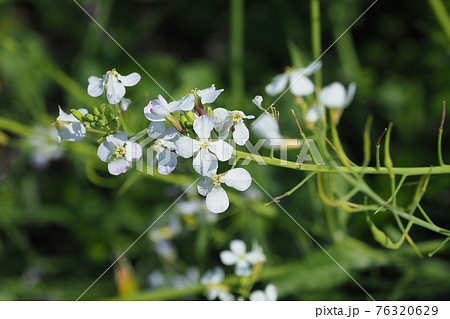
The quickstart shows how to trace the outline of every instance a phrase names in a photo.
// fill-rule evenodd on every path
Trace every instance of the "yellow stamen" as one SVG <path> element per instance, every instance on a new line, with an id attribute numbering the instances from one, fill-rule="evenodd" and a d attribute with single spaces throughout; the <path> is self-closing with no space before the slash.
<path id="1" fill-rule="evenodd" d="M 210 142 L 207 141 L 203 142 L 201 146 L 202 148 L 206 148 L 209 144 L 209 143 Z"/>
<path id="2" fill-rule="evenodd" d="M 116 147 L 114 154 L 117 155 L 125 155 L 125 147 L 121 146 L 123 147 L 117 148 Z"/>

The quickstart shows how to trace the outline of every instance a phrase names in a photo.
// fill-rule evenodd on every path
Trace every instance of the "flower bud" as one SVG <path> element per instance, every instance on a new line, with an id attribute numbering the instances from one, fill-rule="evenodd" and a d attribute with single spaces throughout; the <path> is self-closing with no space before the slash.
<path id="1" fill-rule="evenodd" d="M 181 121 L 182 126 L 186 128 L 190 128 L 192 127 L 192 123 L 190 122 L 189 121 L 186 117 L 187 116 L 182 115 L 180 119 Z"/>
<path id="2" fill-rule="evenodd" d="M 201 101 L 201 98 L 196 94 L 194 94 L 194 112 L 199 116 L 201 116 L 206 114 L 206 110 L 203 105 Z"/>
<path id="3" fill-rule="evenodd" d="M 170 114 L 170 115 L 166 117 L 166 120 L 180 132 L 184 130 L 184 128 L 181 123 L 174 115 Z"/>
<path id="4" fill-rule="evenodd" d="M 82 113 L 75 109 L 71 109 L 71 112 L 75 117 L 76 118 L 80 121 L 82 122 L 84 119 L 84 115 Z"/>
<path id="5" fill-rule="evenodd" d="M 100 115 L 100 113 L 99 109 L 95 106 L 93 108 L 93 112 L 96 116 Z"/>
<path id="6" fill-rule="evenodd" d="M 188 120 L 192 125 L 196 119 L 196 118 L 195 114 L 191 111 L 187 111 L 189 112 L 185 112 L 185 115 Z"/>
<path id="7" fill-rule="evenodd" d="M 88 113 L 87 115 L 86 113 L 86 118 L 90 121 L 94 121 L 94 116 L 93 115 Z"/>
<path id="8" fill-rule="evenodd" d="M 211 107 L 208 107 L 206 113 L 212 117 L 213 117 L 213 112 Z"/>
<path id="9" fill-rule="evenodd" d="M 102 127 L 106 126 L 106 122 L 104 120 L 100 119 L 99 121 L 98 119 L 98 124 L 101 128 Z"/>

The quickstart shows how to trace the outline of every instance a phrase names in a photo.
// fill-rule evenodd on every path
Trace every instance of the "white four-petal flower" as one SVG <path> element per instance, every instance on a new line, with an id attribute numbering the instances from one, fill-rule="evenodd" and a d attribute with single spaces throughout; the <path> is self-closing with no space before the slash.
<path id="1" fill-rule="evenodd" d="M 184 110 L 191 110 L 194 108 L 195 102 L 195 96 L 199 97 L 202 103 L 202 104 L 206 104 L 214 102 L 217 98 L 220 93 L 223 92 L 223 89 L 216 90 L 214 84 L 212 84 L 210 88 L 203 89 L 199 90 L 197 89 L 193 90 L 179 101 L 176 103 L 178 103 L 180 108 Z"/>
<path id="2" fill-rule="evenodd" d="M 131 163 L 136 161 L 140 159 L 142 155 L 142 150 L 141 146 L 137 143 L 133 141 L 129 141 L 125 133 L 121 132 L 113 135 L 106 136 L 106 141 L 101 144 L 98 149 L 98 157 L 104 162 L 108 162 L 108 171 L 113 175 L 118 175 L 127 171 L 131 167 Z"/>
<path id="3" fill-rule="evenodd" d="M 356 90 L 356 83 L 352 82 L 349 86 L 347 91 L 343 84 L 338 82 L 334 82 L 329 85 L 324 87 L 323 87 L 319 94 L 319 101 L 324 105 L 329 108 L 337 109 L 341 109 L 346 107 L 350 104 L 354 97 Z"/>
<path id="4" fill-rule="evenodd" d="M 194 107 L 189 107 L 185 105 L 180 104 L 180 102 L 174 101 L 168 103 L 162 95 L 158 95 L 158 98 L 150 101 L 144 109 L 144 113 L 147 119 L 151 121 L 158 122 L 166 121 L 164 120 L 172 113 L 178 111 L 190 111 Z"/>
<path id="5" fill-rule="evenodd" d="M 72 114 L 67 114 L 62 110 L 60 106 L 58 106 L 59 110 L 59 115 L 56 120 L 55 124 L 58 134 L 58 144 L 62 140 L 73 142 L 79 142 L 85 137 L 86 133 L 86 129 L 84 125 Z M 88 113 L 88 110 L 84 109 L 78 109 L 78 113 L 79 112 L 84 115 Z"/>
<path id="6" fill-rule="evenodd" d="M 278 75 L 273 78 L 270 84 L 265 87 L 266 93 L 272 96 L 276 95 L 280 93 L 285 89 L 286 85 L 289 85 L 291 93 L 296 96 L 303 96 L 308 95 L 314 93 L 315 87 L 313 83 L 307 76 L 312 74 L 321 68 L 322 63 L 319 60 L 318 62 L 314 62 L 305 68 L 301 68 L 297 69 L 289 68 L 283 73 Z"/>
<path id="7" fill-rule="evenodd" d="M 217 298 L 223 301 L 233 301 L 234 297 L 229 291 L 228 287 L 221 284 L 224 278 L 224 273 L 223 269 L 219 267 L 215 267 L 214 269 L 207 271 L 201 279 L 201 283 L 206 286 L 206 290 L 205 294 L 208 300 L 213 300 Z"/>
<path id="8" fill-rule="evenodd" d="M 219 134 L 219 138 L 223 139 L 227 137 L 229 133 L 230 128 L 232 129 L 234 141 L 239 145 L 244 145 L 249 138 L 249 131 L 245 125 L 243 119 L 252 119 L 255 117 L 252 115 L 246 115 L 241 111 L 229 111 L 223 108 L 217 108 L 213 110 L 214 120 L 214 128 Z"/>
<path id="9" fill-rule="evenodd" d="M 218 166 L 218 160 L 223 161 L 230 160 L 233 150 L 232 146 L 220 139 L 216 141 L 210 141 L 210 134 L 213 129 L 214 122 L 212 116 L 205 114 L 196 119 L 193 124 L 193 128 L 199 139 L 198 141 L 186 136 L 181 136 L 175 143 L 177 155 L 187 158 L 194 156 L 193 162 L 193 166 L 196 171 L 204 177 L 209 172 L 216 170 Z"/>
<path id="10" fill-rule="evenodd" d="M 268 284 L 270 285 L 267 285 L 264 291 L 259 290 L 255 291 L 252 292 L 249 297 L 250 301 L 276 301 L 277 299 L 277 291 L 276 287 L 272 284 Z"/>
<path id="11" fill-rule="evenodd" d="M 155 140 L 152 147 L 156 153 L 153 163 L 154 166 L 158 162 L 158 166 L 157 171 L 163 175 L 167 175 L 171 173 L 175 168 L 177 164 L 177 156 L 175 152 L 176 148 L 174 143 L 180 136 L 178 131 L 171 125 L 166 131 L 164 123 L 160 122 L 152 122 L 148 128 L 148 135 Z"/>
<path id="12" fill-rule="evenodd" d="M 241 240 L 233 240 L 230 244 L 230 250 L 222 251 L 220 254 L 221 261 L 226 265 L 235 265 L 235 273 L 237 276 L 246 277 L 251 275 L 251 265 L 266 261 L 265 260 L 265 257 L 262 251 L 261 247 L 254 243 L 253 247 L 257 250 L 253 250 L 247 253 L 246 248 L 246 244 Z"/>
<path id="13" fill-rule="evenodd" d="M 120 75 L 115 69 L 106 72 L 106 74 L 101 78 L 94 76 L 90 76 L 88 79 L 89 84 L 87 90 L 89 95 L 95 97 L 99 97 L 103 92 L 105 88 L 106 90 L 107 99 L 110 104 L 118 104 L 125 95 L 125 86 L 128 87 L 136 85 L 140 81 L 141 77 L 138 73 L 135 72 L 125 76 Z"/>
<path id="14" fill-rule="evenodd" d="M 223 213 L 229 206 L 229 200 L 225 191 L 222 187 L 223 183 L 239 191 L 244 191 L 250 187 L 252 179 L 249 173 L 244 168 L 235 168 L 221 174 L 217 174 L 215 170 L 210 172 L 198 182 L 198 190 L 199 194 L 206 197 L 206 205 L 209 210 L 214 213 Z"/>
<path id="15" fill-rule="evenodd" d="M 315 123 L 323 116 L 324 112 L 323 108 L 317 105 L 312 105 L 314 106 L 309 107 L 307 111 L 306 112 L 305 119 L 306 121 L 311 123 Z"/>

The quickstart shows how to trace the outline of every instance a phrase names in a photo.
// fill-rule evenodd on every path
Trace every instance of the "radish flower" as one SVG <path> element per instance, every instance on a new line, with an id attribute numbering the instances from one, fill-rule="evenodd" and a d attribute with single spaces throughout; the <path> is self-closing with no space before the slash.
<path id="1" fill-rule="evenodd" d="M 187 105 L 181 105 L 178 101 L 173 101 L 169 103 L 166 101 L 162 95 L 158 95 L 158 98 L 150 101 L 144 109 L 144 113 L 147 119 L 151 121 L 158 122 L 166 121 L 166 117 L 170 116 L 172 112 L 173 113 L 177 111 L 189 111 L 193 109 L 185 106 Z"/>
<path id="2" fill-rule="evenodd" d="M 58 105 L 59 111 L 59 115 L 56 120 L 54 124 L 57 130 L 58 134 L 58 144 L 63 140 L 71 142 L 79 142 L 85 137 L 86 133 L 86 129 L 84 125 L 72 114 L 66 114 Z M 83 108 L 78 110 L 81 114 L 85 115 L 89 112 Z"/>
<path id="3" fill-rule="evenodd" d="M 97 97 L 101 95 L 106 88 L 106 93 L 107 99 L 110 104 L 118 104 L 124 96 L 126 91 L 124 86 L 128 87 L 136 85 L 140 81 L 141 77 L 138 73 L 135 72 L 125 76 L 120 75 L 115 69 L 106 72 L 106 74 L 101 78 L 94 76 L 88 78 L 89 85 L 87 90 L 89 95 L 93 97 Z"/>
<path id="4" fill-rule="evenodd" d="M 216 213 L 223 213 L 229 206 L 229 200 L 225 191 L 222 187 L 222 183 L 239 191 L 245 191 L 250 187 L 252 179 L 249 173 L 244 168 L 235 168 L 221 174 L 217 174 L 215 170 L 210 172 L 198 182 L 198 190 L 199 194 L 206 197 L 206 205 L 209 211 Z"/>
<path id="5" fill-rule="evenodd" d="M 223 89 L 216 90 L 213 83 L 210 88 L 203 89 L 199 90 L 197 89 L 193 90 L 179 101 L 177 102 L 180 108 L 184 110 L 192 110 L 196 103 L 196 99 L 199 99 L 202 104 L 208 104 L 214 102 L 217 98 L 223 91 Z"/>
<path id="6" fill-rule="evenodd" d="M 206 286 L 206 290 L 205 294 L 208 300 L 214 300 L 218 298 L 223 301 L 232 301 L 236 298 L 229 292 L 229 288 L 226 286 L 221 284 L 224 278 L 224 272 L 222 268 L 218 267 L 213 269 L 208 271 L 207 271 L 201 279 L 201 283 Z"/>
<path id="7" fill-rule="evenodd" d="M 280 93 L 289 85 L 291 93 L 296 96 L 303 96 L 308 95 L 314 93 L 315 87 L 313 83 L 307 76 L 311 75 L 321 68 L 322 63 L 319 61 L 311 64 L 308 67 L 296 69 L 292 68 L 287 68 L 285 72 L 276 76 L 272 79 L 271 83 L 265 87 L 266 93 L 272 96 L 276 95 Z"/>
<path id="8" fill-rule="evenodd" d="M 152 146 L 152 147 L 156 154 L 152 164 L 153 165 L 159 164 L 157 170 L 161 175 L 167 175 L 171 173 L 175 168 L 177 164 L 177 156 L 175 152 L 175 146 L 174 142 L 179 138 L 179 134 L 177 130 L 172 126 L 171 126 L 166 130 L 163 122 L 152 122 L 149 126 L 148 131 L 148 135 L 153 138 L 156 138 Z"/>
<path id="9" fill-rule="evenodd" d="M 140 159 L 142 155 L 142 149 L 140 145 L 133 141 L 129 141 L 125 133 L 120 132 L 116 134 L 107 136 L 106 141 L 101 144 L 98 149 L 98 157 L 104 162 L 108 162 L 108 171 L 113 175 L 118 175 L 127 171 L 131 167 L 131 163 Z"/>
<path id="10" fill-rule="evenodd" d="M 199 117 L 193 122 L 193 129 L 200 140 L 195 140 L 189 137 L 185 136 L 180 137 L 175 143 L 177 154 L 185 158 L 194 157 L 193 162 L 193 167 L 200 175 L 205 176 L 207 173 L 217 169 L 218 165 L 218 160 L 222 161 L 226 161 L 230 159 L 233 151 L 233 147 L 224 141 L 220 139 L 216 141 L 210 141 L 210 134 L 213 129 L 214 122 L 212 117 L 207 114 Z"/>
<path id="11" fill-rule="evenodd" d="M 217 108 L 213 110 L 214 120 L 214 128 L 219 134 L 219 138 L 223 139 L 227 137 L 231 128 L 233 134 L 233 138 L 237 145 L 244 145 L 249 138 L 249 131 L 245 125 L 243 119 L 254 119 L 254 115 L 246 115 L 240 111 L 229 111 L 223 108 Z"/>
<path id="12" fill-rule="evenodd" d="M 246 277 L 251 275 L 251 265 L 266 261 L 265 260 L 265 256 L 262 254 L 262 250 L 258 245 L 258 250 L 254 250 L 247 253 L 246 248 L 246 244 L 241 240 L 233 240 L 230 244 L 230 250 L 222 251 L 220 254 L 220 258 L 223 263 L 228 266 L 235 265 L 235 273 L 237 276 Z"/>

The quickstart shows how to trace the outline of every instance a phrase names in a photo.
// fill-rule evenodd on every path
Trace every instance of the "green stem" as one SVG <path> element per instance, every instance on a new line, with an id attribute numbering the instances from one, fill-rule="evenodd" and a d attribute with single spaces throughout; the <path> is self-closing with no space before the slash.
<path id="1" fill-rule="evenodd" d="M 234 105 L 240 104 L 243 98 L 244 86 L 244 72 L 243 68 L 244 52 L 244 20 L 245 4 L 244 0 L 231 0 L 231 64 L 230 71 L 231 87 Z"/>
<path id="2" fill-rule="evenodd" d="M 326 165 L 300 164 L 296 162 L 281 160 L 277 158 L 273 158 L 236 150 L 232 153 L 242 159 L 247 159 L 263 165 L 268 165 L 303 171 L 327 173 L 354 173 L 361 174 L 359 173 L 379 175 L 389 175 L 389 170 L 383 166 L 378 170 L 374 167 L 370 167 L 354 166 L 350 167 Z M 424 175 L 428 174 L 432 175 L 443 174 L 450 174 L 450 165 L 444 165 L 446 166 L 434 167 L 396 167 L 392 168 L 391 172 L 396 175 L 408 175 L 412 176 L 417 175 Z"/>
<path id="3" fill-rule="evenodd" d="M 431 6 L 436 17 L 441 25 L 443 30 L 450 41 L 450 17 L 448 12 L 442 0 L 429 0 L 429 2 Z"/>
<path id="4" fill-rule="evenodd" d="M 313 57 L 314 60 L 320 56 L 321 52 L 321 33 L 320 10 L 320 0 L 311 0 L 310 5 L 311 3 L 311 29 Z M 316 87 L 322 87 L 322 72 L 320 68 L 314 75 L 315 77 L 315 83 Z"/>

